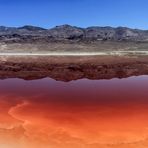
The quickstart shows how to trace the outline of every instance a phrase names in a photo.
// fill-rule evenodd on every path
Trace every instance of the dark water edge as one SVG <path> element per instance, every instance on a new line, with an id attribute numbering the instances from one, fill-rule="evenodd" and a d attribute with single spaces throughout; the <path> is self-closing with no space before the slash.
<path id="1" fill-rule="evenodd" d="M 14 67 L 9 65 L 5 67 L 0 70 L 0 79 L 17 78 L 23 79 L 26 80 L 35 80 L 45 78 L 51 78 L 58 81 L 62 81 L 67 82 L 75 80 L 85 79 L 94 80 L 108 79 L 119 78 L 119 79 L 126 78 L 134 76 L 147 75 L 148 73 L 148 68 L 147 64 L 143 65 L 139 64 L 127 65 L 129 64 L 121 65 L 123 64 L 109 65 L 88 65 L 90 64 L 84 65 L 74 65 L 70 64 L 70 65 L 61 66 L 57 65 L 49 65 L 45 68 L 39 67 L 33 67 L 29 68 L 29 65 L 21 66 Z"/>
<path id="2" fill-rule="evenodd" d="M 87 56 L 77 57 L 65 56 L 61 57 L 55 56 L 48 56 L 40 57 L 32 56 L 28 58 L 28 56 L 1 56 L 0 59 L 0 79 L 15 78 L 20 78 L 26 80 L 34 80 L 48 77 L 58 81 L 62 81 L 67 82 L 74 80 L 84 79 L 86 78 L 92 80 L 110 79 L 117 78 L 127 78 L 133 76 L 148 75 L 148 56 Z"/>

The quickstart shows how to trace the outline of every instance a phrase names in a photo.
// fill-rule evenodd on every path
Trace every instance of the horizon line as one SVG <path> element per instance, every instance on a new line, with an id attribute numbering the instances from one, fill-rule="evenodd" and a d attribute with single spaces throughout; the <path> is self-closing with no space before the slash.
<path id="1" fill-rule="evenodd" d="M 0 27 L 16 28 L 21 28 L 26 26 L 37 27 L 45 29 L 51 29 L 56 27 L 65 26 L 67 25 L 70 26 L 79 28 L 86 29 L 90 27 L 100 27 L 105 28 L 106 27 L 117 28 L 121 28 L 119 27 L 123 28 L 127 28 L 137 30 L 143 30 L 147 31 L 148 29 L 147 27 L 147 29 L 145 28 L 146 29 L 142 28 L 134 27 L 126 26 L 122 25 L 124 26 L 120 25 L 119 26 L 105 25 L 101 25 L 103 26 L 99 25 L 93 25 L 85 27 L 83 27 L 75 25 L 64 23 L 66 24 L 61 24 L 52 26 L 50 27 L 46 27 L 38 25 L 28 24 L 25 25 L 24 23 L 24 25 L 16 26 L 0 25 Z"/>

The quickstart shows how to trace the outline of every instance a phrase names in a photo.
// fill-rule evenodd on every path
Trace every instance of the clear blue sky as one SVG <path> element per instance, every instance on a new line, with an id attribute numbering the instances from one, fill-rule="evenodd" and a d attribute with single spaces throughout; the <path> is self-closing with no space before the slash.
<path id="1" fill-rule="evenodd" d="M 11 26 L 16 26 L 31 25 L 35 25 L 43 27 L 50 28 L 54 26 L 64 24 L 68 24 L 82 27 L 93 26 L 125 26 L 135 28 L 148 29 L 148 0 L 0 0 L 0 25 Z"/>

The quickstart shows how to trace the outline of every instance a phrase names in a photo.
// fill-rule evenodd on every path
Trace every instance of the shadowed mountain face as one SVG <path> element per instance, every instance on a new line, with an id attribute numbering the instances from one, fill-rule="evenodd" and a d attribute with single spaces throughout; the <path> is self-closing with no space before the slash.
<path id="1" fill-rule="evenodd" d="M 81 28 L 73 26 L 67 25 L 64 25 L 60 26 L 56 26 L 55 28 L 49 29 L 45 29 L 40 27 L 32 26 L 25 26 L 17 28 L 13 27 L 9 27 L 1 26 L 0 29 L 0 41 L 2 42 L 6 42 L 10 41 L 15 42 L 22 42 L 28 40 L 31 42 L 32 41 L 39 41 L 46 40 L 47 42 L 50 41 L 69 40 L 83 41 L 96 40 L 102 40 L 121 41 L 148 41 L 148 32 L 146 29 L 145 31 L 143 30 L 133 29 L 122 27 L 115 28 L 111 27 L 95 27 Z"/>

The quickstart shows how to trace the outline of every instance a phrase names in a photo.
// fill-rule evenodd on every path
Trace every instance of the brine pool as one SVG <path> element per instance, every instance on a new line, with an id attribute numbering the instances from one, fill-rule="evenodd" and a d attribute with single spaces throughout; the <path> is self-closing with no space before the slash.
<path id="1" fill-rule="evenodd" d="M 0 148 L 147 148 L 148 146 L 148 76 L 140 76 L 136 77 L 131 77 L 123 79 L 119 79 L 115 78 L 110 80 L 92 80 L 84 79 L 68 82 L 62 82 L 47 78 L 38 80 L 28 81 L 17 79 L 10 79 L 0 80 Z"/>

